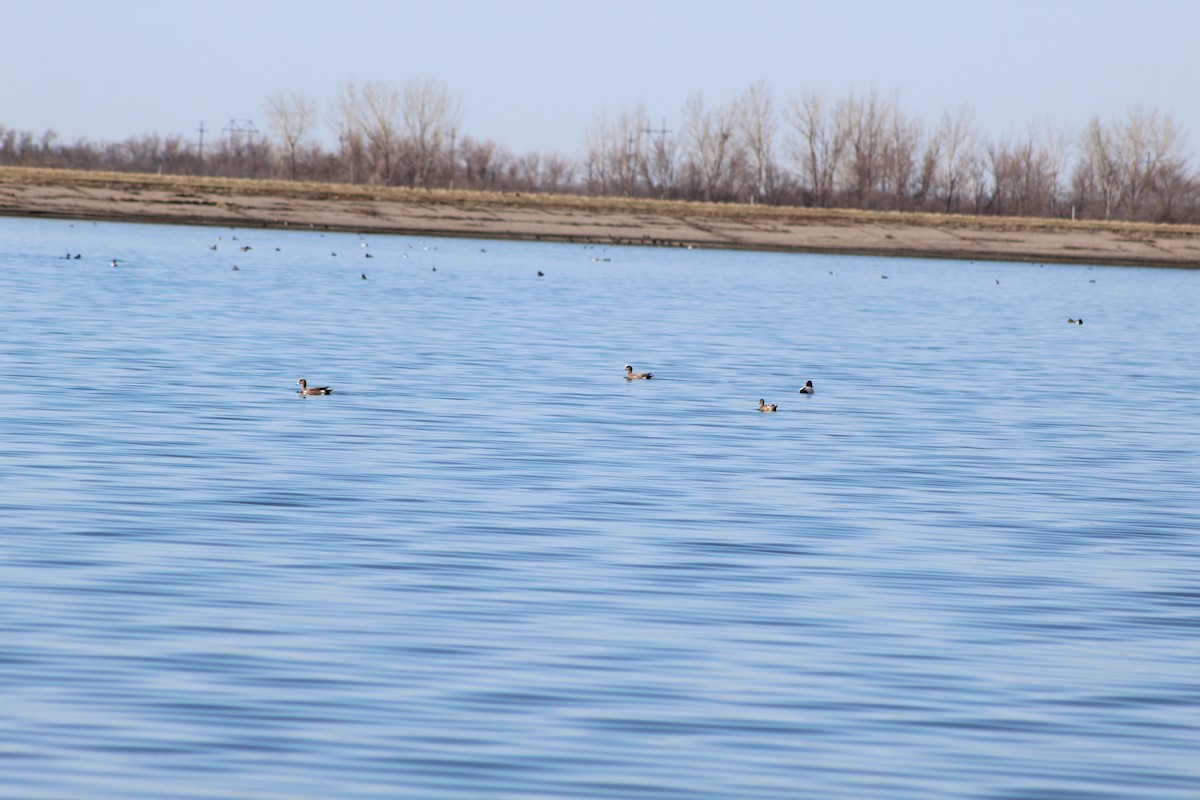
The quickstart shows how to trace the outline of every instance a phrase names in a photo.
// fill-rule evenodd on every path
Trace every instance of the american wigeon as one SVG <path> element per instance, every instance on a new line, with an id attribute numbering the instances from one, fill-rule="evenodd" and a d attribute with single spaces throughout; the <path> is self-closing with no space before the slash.
<path id="1" fill-rule="evenodd" d="M 332 389 L 328 387 L 308 387 L 306 380 L 302 378 L 297 381 L 301 388 L 300 391 L 300 395 L 328 395 L 332 393 Z"/>
<path id="2" fill-rule="evenodd" d="M 648 372 L 644 373 L 634 373 L 632 365 L 625 365 L 625 380 L 640 379 L 648 379 L 652 378 L 652 373 Z"/>
<path id="3" fill-rule="evenodd" d="M 761 412 L 776 412 L 778 409 L 777 404 L 766 404 L 764 399 L 760 399 L 758 410 Z"/>
<path id="4" fill-rule="evenodd" d="M 798 390 L 799 393 L 813 395 L 815 391 L 812 381 L 808 380 L 805 385 Z"/>

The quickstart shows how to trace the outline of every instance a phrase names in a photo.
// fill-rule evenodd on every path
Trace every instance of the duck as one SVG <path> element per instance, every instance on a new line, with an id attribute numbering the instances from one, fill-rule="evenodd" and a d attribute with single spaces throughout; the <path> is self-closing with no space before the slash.
<path id="1" fill-rule="evenodd" d="M 1073 324 L 1082 325 L 1083 323 L 1082 317 L 1078 319 L 1070 318 L 1067 320 L 1069 324 Z"/>
<path id="2" fill-rule="evenodd" d="M 760 399 L 758 409 L 761 412 L 776 412 L 778 408 L 777 404 L 766 404 L 764 399 Z"/>
<path id="3" fill-rule="evenodd" d="M 798 390 L 799 393 L 811 395 L 815 393 L 815 389 L 811 380 L 807 380 L 805 385 Z"/>
<path id="4" fill-rule="evenodd" d="M 627 364 L 624 368 L 625 370 L 625 380 L 640 379 L 648 379 L 652 378 L 652 373 L 648 372 L 644 373 L 634 373 L 632 366 Z"/>
<path id="5" fill-rule="evenodd" d="M 332 389 L 328 387 L 308 387 L 306 379 L 301 378 L 297 382 L 301 388 L 300 389 L 300 394 L 305 396 L 312 395 L 328 395 L 332 393 Z"/>

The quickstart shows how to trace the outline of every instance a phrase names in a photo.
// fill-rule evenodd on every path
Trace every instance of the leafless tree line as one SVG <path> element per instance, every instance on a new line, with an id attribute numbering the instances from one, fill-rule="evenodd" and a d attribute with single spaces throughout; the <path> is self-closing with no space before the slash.
<path id="1" fill-rule="evenodd" d="M 322 120 L 316 101 L 301 93 L 274 93 L 263 105 L 269 134 L 231 129 L 204 147 L 184 137 L 140 136 L 118 143 L 60 142 L 52 131 L 38 136 L 0 126 L 0 164 L 210 175 L 420 187 L 568 193 L 758 204 L 1175 222 L 1200 222 L 1200 175 L 1188 162 L 1185 134 L 1171 116 L 1137 106 L 1115 121 L 1091 120 L 1079 136 L 1048 126 L 1030 126 L 1024 135 L 989 140 L 977 126 L 969 106 L 946 112 L 932 126 L 903 112 L 897 99 L 872 91 L 831 99 L 816 91 L 803 91 L 779 108 L 765 83 L 756 83 L 731 100 L 712 106 L 699 94 L 686 100 L 677 131 L 655 126 L 643 106 L 597 115 L 586 134 L 584 155 L 578 162 L 556 153 L 515 155 L 502 144 L 461 134 L 461 106 L 439 82 L 414 78 L 400 87 L 385 83 L 345 84 Z M 322 123 L 337 134 L 336 147 L 325 147 L 316 138 Z"/>

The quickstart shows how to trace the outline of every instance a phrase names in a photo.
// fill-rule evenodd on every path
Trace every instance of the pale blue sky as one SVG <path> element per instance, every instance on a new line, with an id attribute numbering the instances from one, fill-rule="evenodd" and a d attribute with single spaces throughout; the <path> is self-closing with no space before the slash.
<path id="1" fill-rule="evenodd" d="M 292 0 L 40 0 L 5 3 L 0 16 L 0 124 L 23 130 L 55 130 L 65 139 L 118 140 L 145 133 L 194 135 L 201 121 L 216 135 L 234 119 L 250 119 L 265 131 L 264 98 L 276 91 L 300 91 L 313 97 L 325 112 L 347 81 L 402 84 L 411 77 L 440 80 L 463 105 L 462 132 L 479 139 L 490 138 L 518 153 L 534 150 L 579 156 L 595 117 L 643 104 L 650 118 L 678 131 L 685 101 L 699 93 L 710 107 L 764 79 L 780 109 L 800 90 L 818 89 L 834 100 L 852 91 L 897 95 L 901 109 L 932 127 L 943 113 L 969 104 L 982 131 L 992 137 L 1023 134 L 1031 123 L 1050 123 L 1076 134 L 1092 116 L 1113 120 L 1138 103 L 1171 115 L 1186 128 L 1191 157 L 1200 149 L 1200 82 L 1195 51 L 1200 12 L 1197 0 L 988 0 L 769 2 L 765 0 L 445 0 L 384 2 Z"/>

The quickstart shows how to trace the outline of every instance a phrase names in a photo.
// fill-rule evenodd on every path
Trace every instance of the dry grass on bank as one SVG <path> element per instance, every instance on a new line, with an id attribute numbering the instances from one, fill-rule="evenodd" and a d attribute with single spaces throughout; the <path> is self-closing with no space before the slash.
<path id="1" fill-rule="evenodd" d="M 96 187 L 169 191 L 185 194 L 196 192 L 234 196 L 278 197 L 311 200 L 378 201 L 472 207 L 490 207 L 573 211 L 600 214 L 611 213 L 644 214 L 678 218 L 795 223 L 872 223 L 900 226 L 1008 231 L 1103 231 L 1129 236 L 1200 237 L 1200 226 L 1128 222 L 1021 217 L 995 217 L 919 212 L 893 212 L 748 205 L 739 204 L 518 192 L 495 192 L 397 187 L 276 180 L 265 180 L 15 167 L 0 167 L 0 184 L 75 187 Z"/>

